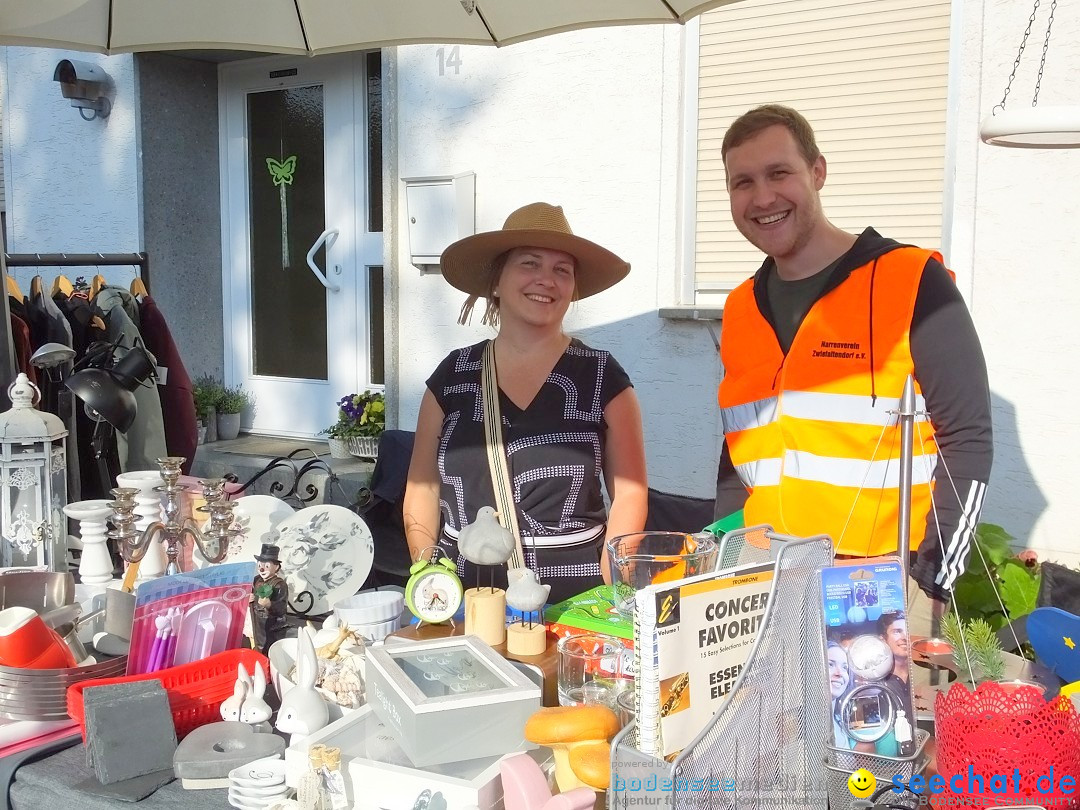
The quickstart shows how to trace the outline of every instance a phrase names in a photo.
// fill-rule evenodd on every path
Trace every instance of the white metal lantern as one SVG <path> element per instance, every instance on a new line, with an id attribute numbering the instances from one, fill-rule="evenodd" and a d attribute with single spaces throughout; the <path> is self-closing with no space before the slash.
<path id="1" fill-rule="evenodd" d="M 0 503 L 0 566 L 44 566 L 63 571 L 66 561 L 66 529 L 63 511 L 67 498 L 65 438 L 68 432 L 59 416 L 34 409 L 34 403 L 41 393 L 21 372 L 8 390 L 13 408 L 0 414 L 0 488 L 2 492 Z"/>

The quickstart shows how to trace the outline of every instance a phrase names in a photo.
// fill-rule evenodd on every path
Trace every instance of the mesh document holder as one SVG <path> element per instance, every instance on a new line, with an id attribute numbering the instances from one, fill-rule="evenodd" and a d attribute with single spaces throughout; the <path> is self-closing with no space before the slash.
<path id="1" fill-rule="evenodd" d="M 613 741 L 608 807 L 614 809 L 653 807 L 758 810 L 792 810 L 826 806 L 825 742 L 830 726 L 823 652 L 824 635 L 818 571 L 833 561 L 832 541 L 826 537 L 801 539 L 777 535 L 767 527 L 752 527 L 728 533 L 721 546 L 721 566 L 775 560 L 776 574 L 768 607 L 747 662 L 729 697 L 702 732 L 670 763 L 637 751 L 635 725 L 628 725 Z"/>

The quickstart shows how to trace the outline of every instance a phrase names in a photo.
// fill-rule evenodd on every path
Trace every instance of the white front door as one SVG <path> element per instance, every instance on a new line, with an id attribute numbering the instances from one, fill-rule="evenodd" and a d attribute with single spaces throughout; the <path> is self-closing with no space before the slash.
<path id="1" fill-rule="evenodd" d="M 380 58 L 376 52 L 315 58 L 277 57 L 223 65 L 220 72 L 224 303 L 226 383 L 241 384 L 256 396 L 256 410 L 246 428 L 256 433 L 310 437 L 335 421 L 337 400 L 346 394 L 383 387 L 382 260 Z"/>

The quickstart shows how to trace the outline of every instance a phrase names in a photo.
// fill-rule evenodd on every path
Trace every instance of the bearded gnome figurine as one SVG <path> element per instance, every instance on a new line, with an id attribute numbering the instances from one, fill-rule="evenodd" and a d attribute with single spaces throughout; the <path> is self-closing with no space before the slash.
<path id="1" fill-rule="evenodd" d="M 278 558 L 280 547 L 270 544 L 263 544 L 261 553 L 255 556 L 257 566 L 251 598 L 252 620 L 254 647 L 265 655 L 273 643 L 284 637 L 286 625 L 286 613 L 289 591 L 288 583 L 279 575 L 281 564 Z"/>

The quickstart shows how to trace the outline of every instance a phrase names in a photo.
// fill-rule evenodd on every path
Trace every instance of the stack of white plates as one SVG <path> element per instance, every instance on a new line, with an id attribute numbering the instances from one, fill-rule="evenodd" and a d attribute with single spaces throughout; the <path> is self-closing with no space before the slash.
<path id="1" fill-rule="evenodd" d="M 393 590 L 364 591 L 334 604 L 334 612 L 342 622 L 361 635 L 369 642 L 384 640 L 385 636 L 401 628 L 401 618 L 405 605 L 404 597 L 401 592 Z"/>
<path id="2" fill-rule="evenodd" d="M 244 810 L 264 810 L 283 799 L 288 798 L 292 791 L 285 783 L 285 762 L 281 759 L 262 759 L 234 769 L 229 774 L 228 798 L 230 806 Z"/>

